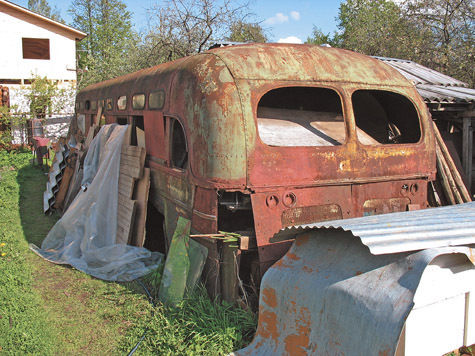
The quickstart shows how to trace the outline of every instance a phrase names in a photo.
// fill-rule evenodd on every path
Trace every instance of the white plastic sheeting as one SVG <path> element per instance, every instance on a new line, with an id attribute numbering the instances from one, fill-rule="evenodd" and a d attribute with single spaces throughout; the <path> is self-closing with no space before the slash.
<path id="1" fill-rule="evenodd" d="M 102 127 L 98 134 L 91 143 L 84 162 L 84 176 L 81 185 L 88 188 L 84 191 L 81 190 L 69 208 L 48 234 L 42 244 L 40 249 L 32 244 L 31 249 L 49 261 L 60 264 L 68 264 L 84 272 L 101 279 L 113 281 L 129 281 L 144 275 L 158 266 L 164 256 L 157 252 L 151 252 L 146 249 L 128 245 L 116 243 L 118 193 L 118 182 L 122 141 L 126 131 L 126 126 L 107 125 Z"/>

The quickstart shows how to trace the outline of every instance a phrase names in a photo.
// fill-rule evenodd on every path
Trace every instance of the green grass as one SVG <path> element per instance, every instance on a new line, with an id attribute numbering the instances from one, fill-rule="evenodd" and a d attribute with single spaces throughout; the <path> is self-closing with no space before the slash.
<path id="1" fill-rule="evenodd" d="M 54 331 L 46 321 L 47 317 L 41 307 L 42 301 L 41 296 L 31 288 L 33 281 L 33 271 L 28 261 L 29 249 L 23 233 L 21 222 L 19 200 L 20 188 L 16 180 L 19 170 L 28 164 L 29 154 L 10 154 L 0 151 L 0 231 L 0 282 L 0 347 L 3 352 L 14 354 L 30 353 L 35 354 L 52 354 L 56 346 L 54 336 Z"/>
<path id="2" fill-rule="evenodd" d="M 147 330 L 147 335 L 140 349 L 140 354 L 151 355 L 225 355 L 246 345 L 250 342 L 254 334 L 256 326 L 256 319 L 254 314 L 242 310 L 225 303 L 214 302 L 209 299 L 204 288 L 200 285 L 193 294 L 176 307 L 168 307 L 158 303 L 151 317 L 139 319 L 138 328 L 130 328 L 127 340 L 137 340 L 141 335 L 137 330 Z M 126 343 L 122 346 L 124 351 L 130 349 L 132 344 Z"/>
<path id="3" fill-rule="evenodd" d="M 86 354 L 95 355 L 128 353 L 146 331 L 146 336 L 135 355 L 162 354 L 178 355 L 185 354 L 216 355 L 228 353 L 241 347 L 250 342 L 256 326 L 255 315 L 228 305 L 210 301 L 202 288 L 176 308 L 168 307 L 158 304 L 155 308 L 149 303 L 140 286 L 134 282 L 123 284 L 100 281 L 70 267 L 51 264 L 32 253 L 28 248 L 29 242 L 39 245 L 59 217 L 42 215 L 42 197 L 47 177 L 41 169 L 30 164 L 31 154 L 0 152 L 0 244 L 6 244 L 0 247 L 0 354 L 26 354 L 59 355 Z M 158 282 L 149 278 L 146 283 L 151 290 Z"/>

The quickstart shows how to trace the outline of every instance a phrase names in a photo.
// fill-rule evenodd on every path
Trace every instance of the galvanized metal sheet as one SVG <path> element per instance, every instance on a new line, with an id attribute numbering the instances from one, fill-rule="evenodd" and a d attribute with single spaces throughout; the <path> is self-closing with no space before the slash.
<path id="1" fill-rule="evenodd" d="M 458 205 L 413 211 L 387 214 L 348 219 L 327 221 L 291 227 L 284 229 L 296 231 L 315 228 L 340 228 L 347 231 L 351 231 L 354 236 L 360 237 L 362 243 L 369 247 L 370 251 L 375 255 L 418 250 L 430 248 L 475 244 L 475 202 Z"/>
<path id="2" fill-rule="evenodd" d="M 450 87 L 431 85 L 422 85 L 417 85 L 417 89 L 419 93 L 424 99 L 427 102 L 434 103 L 432 102 L 449 103 L 470 103 L 475 102 L 475 90 L 473 89 L 461 87 Z"/>
<path id="3" fill-rule="evenodd" d="M 409 60 L 375 56 L 374 58 L 376 58 L 390 65 L 396 69 L 407 78 L 410 76 L 415 84 L 430 84 L 448 86 L 457 86 L 468 87 L 468 84 L 444 74 Z"/>
<path id="4" fill-rule="evenodd" d="M 371 255 L 367 248 L 347 232 L 315 230 L 298 236 L 290 251 L 264 274 L 261 286 L 258 330 L 252 343 L 244 349 L 237 351 L 236 355 L 393 355 L 398 345 L 398 340 L 407 317 L 413 308 L 415 295 L 424 270 L 437 256 L 450 255 L 454 260 L 462 254 L 468 257 L 473 251 L 467 247 L 461 247 L 430 249 L 411 254 L 405 253 L 377 256 Z M 469 271 L 474 268 L 467 258 L 462 266 Z"/>
<path id="5" fill-rule="evenodd" d="M 374 57 L 388 64 L 400 72 L 401 74 L 414 83 L 419 93 L 427 103 L 451 103 L 468 102 L 470 103 L 475 101 L 475 89 L 468 88 L 468 84 L 444 74 L 431 69 L 414 62 L 407 60 L 383 57 Z"/>

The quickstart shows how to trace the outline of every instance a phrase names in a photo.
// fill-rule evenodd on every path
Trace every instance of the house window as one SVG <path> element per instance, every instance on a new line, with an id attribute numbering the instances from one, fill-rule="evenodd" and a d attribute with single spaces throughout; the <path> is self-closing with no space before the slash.
<path id="1" fill-rule="evenodd" d="M 49 39 L 26 38 L 22 38 L 23 58 L 26 59 L 33 59 L 50 60 L 50 46 Z"/>

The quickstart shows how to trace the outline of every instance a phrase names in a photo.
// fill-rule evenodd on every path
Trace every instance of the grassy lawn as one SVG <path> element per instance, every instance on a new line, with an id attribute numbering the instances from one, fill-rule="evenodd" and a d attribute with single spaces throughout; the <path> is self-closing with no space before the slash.
<path id="1" fill-rule="evenodd" d="M 155 308 L 149 303 L 140 286 L 135 282 L 124 284 L 101 281 L 67 266 L 55 265 L 43 260 L 29 250 L 28 243 L 40 244 L 58 217 L 42 215 L 42 197 L 47 177 L 39 168 L 30 164 L 31 154 L 27 153 L 10 154 L 1 150 L 0 160 L 0 354 L 39 354 L 44 355 L 101 354 L 127 354 L 145 333 L 145 338 L 135 354 L 198 354 L 211 355 L 226 354 L 249 343 L 254 333 L 256 322 L 254 315 L 235 308 L 210 301 L 203 290 L 199 288 L 196 293 L 176 308 L 165 307 L 158 302 Z"/>

